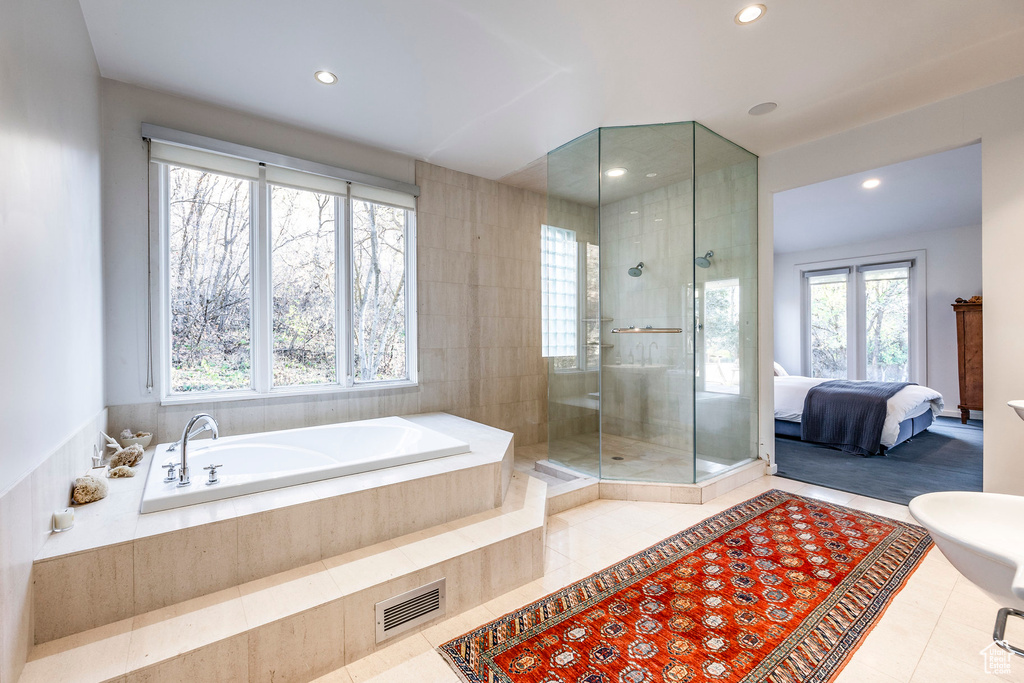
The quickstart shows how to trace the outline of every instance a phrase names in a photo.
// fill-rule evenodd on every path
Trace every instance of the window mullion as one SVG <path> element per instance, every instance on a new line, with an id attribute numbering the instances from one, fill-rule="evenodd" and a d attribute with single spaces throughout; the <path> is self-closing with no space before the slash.
<path id="1" fill-rule="evenodd" d="M 405 291 L 405 299 L 406 313 L 405 317 L 406 331 L 406 361 L 407 379 L 411 381 L 417 381 L 418 375 L 418 345 L 417 266 L 416 262 L 418 231 L 415 212 L 407 210 L 405 214 L 406 235 L 405 246 L 405 276 L 406 280 Z"/>
<path id="2" fill-rule="evenodd" d="M 273 348 L 273 307 L 272 300 L 273 292 L 271 262 L 272 243 L 270 225 L 269 189 L 266 180 L 266 167 L 261 164 L 255 195 L 254 214 L 257 218 L 253 227 L 253 247 L 251 251 L 254 256 L 253 270 L 254 276 L 251 280 L 253 307 L 252 323 L 253 327 L 253 377 L 255 390 L 259 393 L 268 393 L 272 386 Z"/>
<path id="3" fill-rule="evenodd" d="M 338 261 L 339 276 L 337 278 L 339 289 L 338 300 L 341 310 L 339 321 L 339 333 L 342 338 L 342 353 L 338 355 L 339 368 L 338 379 L 343 386 L 350 387 L 354 385 L 353 369 L 354 365 L 353 292 L 353 217 L 352 188 L 349 182 L 344 200 L 343 225 L 340 257 Z"/>
<path id="4" fill-rule="evenodd" d="M 171 371 L 172 357 L 171 326 L 172 314 L 170 300 L 170 241 L 169 198 L 170 192 L 167 168 L 164 164 L 158 164 L 157 183 L 158 230 L 159 282 L 160 320 L 156 328 L 158 332 L 157 350 L 161 359 L 159 377 L 161 395 L 165 397 L 171 393 Z"/>
<path id="5" fill-rule="evenodd" d="M 347 342 L 345 316 L 345 292 L 347 288 L 345 282 L 345 253 L 347 202 L 345 197 L 336 194 L 334 198 L 335 218 L 335 334 L 335 381 L 342 386 L 346 384 L 344 371 L 347 352 Z"/>

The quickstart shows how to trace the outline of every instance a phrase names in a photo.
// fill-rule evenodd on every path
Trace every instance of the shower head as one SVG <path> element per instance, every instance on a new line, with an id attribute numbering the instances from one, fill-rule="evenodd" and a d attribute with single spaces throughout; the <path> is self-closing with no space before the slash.
<path id="1" fill-rule="evenodd" d="M 644 267 L 644 263 L 640 262 L 637 266 L 628 269 L 628 274 L 632 277 L 639 277 L 642 275 L 642 271 Z"/>
<path id="2" fill-rule="evenodd" d="M 694 259 L 695 265 L 701 268 L 709 268 L 711 264 L 711 260 L 710 259 L 714 256 L 714 252 L 709 249 L 703 257 L 697 257 Z"/>

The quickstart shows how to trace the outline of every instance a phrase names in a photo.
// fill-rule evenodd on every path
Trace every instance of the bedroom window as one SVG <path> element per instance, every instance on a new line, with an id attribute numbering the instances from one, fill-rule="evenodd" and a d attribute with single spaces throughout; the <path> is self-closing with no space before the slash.
<path id="1" fill-rule="evenodd" d="M 848 377 L 848 292 L 849 268 L 831 271 L 807 274 L 807 284 L 810 321 L 809 327 L 810 377 L 837 379 Z"/>
<path id="2" fill-rule="evenodd" d="M 907 381 L 909 375 L 910 265 L 899 265 L 864 266 L 858 269 L 863 281 L 866 379 L 876 381 Z"/>
<path id="3" fill-rule="evenodd" d="M 316 173 L 155 140 L 151 141 L 153 214 L 158 228 L 160 261 L 154 354 L 164 402 L 208 401 L 415 384 L 416 379 L 415 268 L 415 196 L 326 175 L 330 167 L 315 167 Z M 274 163 L 294 162 L 298 166 L 309 163 L 275 156 Z"/>
<path id="4" fill-rule="evenodd" d="M 915 260 L 875 263 L 852 263 L 848 266 L 823 270 L 804 271 L 805 282 L 806 360 L 809 377 L 846 378 L 876 381 L 913 381 L 912 377 L 923 377 L 924 302 L 914 286 Z"/>

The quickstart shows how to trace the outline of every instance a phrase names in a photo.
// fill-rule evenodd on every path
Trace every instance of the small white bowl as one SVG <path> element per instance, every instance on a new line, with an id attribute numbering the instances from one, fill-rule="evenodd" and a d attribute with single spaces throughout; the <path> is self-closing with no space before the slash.
<path id="1" fill-rule="evenodd" d="M 123 449 L 131 445 L 138 444 L 144 448 L 147 448 L 151 442 L 153 437 L 152 432 L 142 437 L 135 437 L 128 439 L 118 439 Z"/>

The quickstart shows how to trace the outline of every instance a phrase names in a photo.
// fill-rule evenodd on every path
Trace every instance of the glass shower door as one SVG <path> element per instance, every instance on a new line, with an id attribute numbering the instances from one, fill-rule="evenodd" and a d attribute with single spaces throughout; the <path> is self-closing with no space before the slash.
<path id="1" fill-rule="evenodd" d="M 599 188 L 596 173 L 599 155 L 599 133 L 594 131 L 550 153 L 547 159 L 548 206 L 541 242 L 542 346 L 548 370 L 548 459 L 594 477 L 600 477 L 600 366 L 601 360 L 599 275 L 600 260 L 598 208 Z"/>
<path id="2" fill-rule="evenodd" d="M 605 351 L 602 361 L 601 470 L 605 479 L 686 483 L 694 482 L 693 431 L 693 350 L 691 329 L 693 266 L 693 125 L 689 123 L 601 129 L 600 146 L 601 301 L 603 318 L 602 335 Z"/>
<path id="3" fill-rule="evenodd" d="M 757 156 L 695 123 L 695 241 L 697 257 L 695 261 L 695 402 L 694 407 L 696 474 L 697 482 L 718 475 L 757 454 Z"/>

